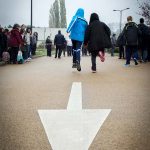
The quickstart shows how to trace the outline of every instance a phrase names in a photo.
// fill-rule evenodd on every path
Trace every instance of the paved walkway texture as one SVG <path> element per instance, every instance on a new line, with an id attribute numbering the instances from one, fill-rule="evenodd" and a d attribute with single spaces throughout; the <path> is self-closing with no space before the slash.
<path id="1" fill-rule="evenodd" d="M 83 71 L 79 72 L 71 68 L 72 57 L 62 57 L 62 59 L 57 59 L 45 57 L 37 58 L 28 63 L 21 65 L 8 65 L 0 67 L 0 150 L 52 150 L 46 135 L 38 113 L 38 109 L 66 109 L 73 81 L 74 82 L 82 82 L 82 107 L 85 109 L 113 109 L 98 132 L 88 150 L 150 150 L 150 73 L 150 63 L 140 64 L 136 67 L 132 61 L 131 67 L 125 68 L 123 65 L 126 60 L 120 60 L 116 57 L 111 57 L 107 55 L 105 63 L 101 63 L 97 57 L 97 73 L 93 74 L 90 69 L 91 67 L 90 57 L 82 57 L 81 64 Z"/>

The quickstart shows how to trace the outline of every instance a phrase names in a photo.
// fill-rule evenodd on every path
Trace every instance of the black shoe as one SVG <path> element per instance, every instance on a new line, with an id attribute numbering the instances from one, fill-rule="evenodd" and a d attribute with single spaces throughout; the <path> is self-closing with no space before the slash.
<path id="1" fill-rule="evenodd" d="M 81 71 L 81 67 L 79 63 L 77 63 L 77 70 L 80 71 Z"/>
<path id="2" fill-rule="evenodd" d="M 73 63 L 72 68 L 77 68 L 77 67 L 76 63 Z"/>
<path id="3" fill-rule="evenodd" d="M 137 59 L 135 57 L 134 59 L 135 65 L 138 65 Z"/>

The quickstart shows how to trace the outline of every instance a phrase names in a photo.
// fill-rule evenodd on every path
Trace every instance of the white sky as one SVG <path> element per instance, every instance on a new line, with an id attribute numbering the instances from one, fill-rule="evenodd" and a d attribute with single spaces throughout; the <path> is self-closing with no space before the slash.
<path id="1" fill-rule="evenodd" d="M 75 13 L 78 8 L 83 8 L 85 11 L 85 18 L 89 21 L 90 14 L 94 12 L 98 13 L 100 17 L 100 20 L 108 24 L 109 23 L 118 22 L 119 24 L 119 19 L 120 15 L 119 12 L 114 12 L 113 9 L 123 9 L 129 7 L 130 9 L 123 12 L 123 17 L 122 22 L 126 22 L 126 17 L 130 15 L 134 17 L 134 21 L 138 23 L 140 16 L 137 14 L 139 10 L 138 7 L 137 0 L 66 0 L 67 18 L 67 23 L 69 23 L 72 17 Z M 11 24 L 12 26 L 14 23 L 25 24 L 30 24 L 30 1 L 32 0 L 0 0 L 0 24 L 3 26 Z M 33 0 L 33 25 L 35 26 L 44 27 L 48 27 L 49 15 L 49 11 L 51 4 L 55 1 L 53 0 Z"/>

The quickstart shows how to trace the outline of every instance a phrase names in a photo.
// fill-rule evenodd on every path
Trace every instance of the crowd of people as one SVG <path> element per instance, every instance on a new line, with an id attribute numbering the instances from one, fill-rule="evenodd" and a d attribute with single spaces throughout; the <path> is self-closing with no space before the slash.
<path id="1" fill-rule="evenodd" d="M 36 51 L 38 37 L 38 33 L 37 32 L 31 33 L 31 29 L 25 26 L 24 24 L 20 26 L 19 24 L 14 24 L 13 28 L 9 31 L 8 29 L 2 29 L 4 28 L 0 27 L 0 60 L 2 60 L 5 62 L 16 64 L 20 63 L 21 64 L 31 60 L 32 59 L 32 55 L 35 55 Z"/>
<path id="2" fill-rule="evenodd" d="M 81 8 L 79 8 L 76 13 L 73 17 L 68 27 L 66 32 L 69 34 L 68 39 L 65 39 L 64 35 L 61 32 L 61 30 L 59 30 L 54 39 L 55 51 L 55 57 L 60 59 L 62 54 L 65 56 L 65 51 L 67 51 L 67 56 L 72 56 L 72 68 L 76 68 L 79 71 L 81 71 L 81 51 L 83 56 L 89 54 L 91 57 L 91 62 L 92 66 L 91 69 L 94 74 L 96 71 L 96 58 L 98 55 L 103 63 L 105 60 L 105 49 L 110 49 L 111 56 L 115 56 L 114 55 L 115 50 L 117 46 L 119 49 L 119 59 L 126 59 L 125 67 L 130 66 L 131 57 L 137 66 L 139 62 L 145 62 L 150 61 L 150 27 L 144 24 L 144 20 L 142 17 L 137 25 L 133 20 L 132 16 L 127 16 L 127 22 L 124 27 L 123 31 L 122 31 L 116 39 L 116 34 L 112 34 L 110 29 L 105 23 L 100 21 L 98 14 L 94 13 L 91 14 L 89 24 L 84 17 L 84 10 Z M 14 24 L 13 29 L 10 31 L 7 29 L 0 28 L 0 60 L 5 59 L 5 61 L 10 58 L 10 63 L 16 64 L 17 63 L 21 63 L 29 61 L 32 59 L 32 55 L 35 55 L 36 51 L 38 36 L 38 32 L 31 33 L 31 29 L 26 27 L 25 25 L 19 26 L 18 24 Z M 52 57 L 52 47 L 53 43 L 49 35 L 45 41 L 45 45 L 47 50 L 47 56 Z"/>
<path id="3" fill-rule="evenodd" d="M 136 66 L 137 64 L 138 66 L 138 62 L 143 63 L 141 62 L 147 63 L 145 62 L 150 61 L 150 27 L 149 27 L 144 24 L 144 20 L 145 19 L 141 18 L 139 24 L 137 25 L 133 20 L 132 16 L 128 16 L 127 18 L 127 22 L 123 30 L 118 37 L 118 39 L 117 40 L 114 33 L 111 39 L 112 43 L 111 56 L 113 56 L 115 47 L 118 46 L 119 48 L 119 59 L 126 58 L 126 62 L 125 66 L 130 66 L 130 62 L 132 56 Z"/>

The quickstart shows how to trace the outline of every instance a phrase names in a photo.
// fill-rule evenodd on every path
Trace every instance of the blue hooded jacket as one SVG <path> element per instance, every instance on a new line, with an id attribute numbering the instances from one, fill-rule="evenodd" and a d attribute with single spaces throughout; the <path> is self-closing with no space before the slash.
<path id="1" fill-rule="evenodd" d="M 75 16 L 73 16 L 72 20 L 69 25 L 67 29 L 67 33 L 71 32 L 70 37 L 72 40 L 75 40 L 83 42 L 84 40 L 85 31 L 87 27 L 88 23 L 87 25 L 87 22 L 84 17 L 84 10 L 81 8 L 79 8 L 76 13 Z"/>

